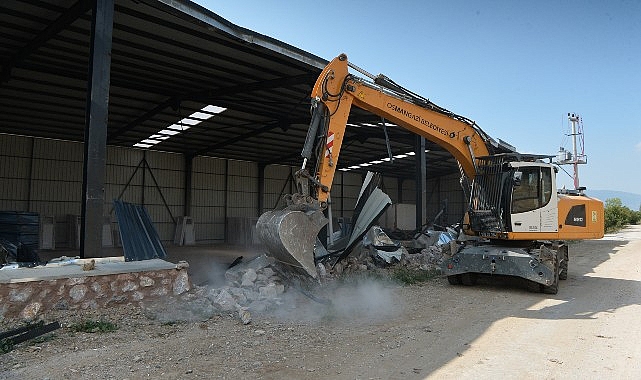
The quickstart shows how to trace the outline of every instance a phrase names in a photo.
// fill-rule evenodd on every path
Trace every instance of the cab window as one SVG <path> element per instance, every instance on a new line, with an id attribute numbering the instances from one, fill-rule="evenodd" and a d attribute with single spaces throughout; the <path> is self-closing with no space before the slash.
<path id="1" fill-rule="evenodd" d="M 551 168 L 545 167 L 521 167 L 516 169 L 512 197 L 512 213 L 520 213 L 534 210 L 543 207 L 549 203 L 552 195 L 552 177 Z"/>

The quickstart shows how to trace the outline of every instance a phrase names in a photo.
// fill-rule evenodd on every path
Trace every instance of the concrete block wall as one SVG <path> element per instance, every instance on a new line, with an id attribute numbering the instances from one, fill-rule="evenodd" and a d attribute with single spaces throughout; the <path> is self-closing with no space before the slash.
<path id="1" fill-rule="evenodd" d="M 0 285 L 0 321 L 17 319 L 31 321 L 50 310 L 97 309 L 116 305 L 140 302 L 144 300 L 155 299 L 169 295 L 179 295 L 189 290 L 191 286 L 186 267 L 176 269 L 160 270 L 91 276 L 82 276 L 39 281 L 19 282 Z"/>

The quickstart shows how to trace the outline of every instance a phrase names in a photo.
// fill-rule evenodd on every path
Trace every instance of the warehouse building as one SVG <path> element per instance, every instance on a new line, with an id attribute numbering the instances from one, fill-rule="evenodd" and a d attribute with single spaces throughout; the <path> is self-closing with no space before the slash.
<path id="1" fill-rule="evenodd" d="M 252 228 L 261 212 L 277 207 L 283 194 L 294 192 L 292 176 L 300 165 L 300 154 L 309 122 L 309 93 L 318 75 L 331 57 L 318 57 L 299 48 L 235 25 L 208 10 L 186 0 L 43 0 L 39 1 L 5 0 L 0 6 L 0 212 L 37 214 L 40 222 L 39 248 L 44 249 L 77 249 L 81 257 L 103 257 L 103 247 L 119 247 L 120 240 L 113 205 L 114 198 L 145 207 L 164 245 L 174 245 L 178 223 L 187 223 L 194 235 L 186 242 L 201 245 L 225 243 L 245 245 L 256 244 Z M 383 174 L 383 189 L 395 203 L 417 205 L 413 223 L 424 224 L 438 216 L 438 224 L 457 223 L 463 214 L 464 204 L 456 162 L 447 151 L 390 124 L 384 132 L 379 117 L 358 109 L 352 111 L 332 194 L 333 217 L 349 219 L 367 169 Z M 388 157 L 388 145 L 394 160 Z"/>

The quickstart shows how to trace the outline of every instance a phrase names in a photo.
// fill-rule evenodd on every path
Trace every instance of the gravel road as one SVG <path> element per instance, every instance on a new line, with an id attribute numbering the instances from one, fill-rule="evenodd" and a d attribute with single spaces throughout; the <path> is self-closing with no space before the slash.
<path id="1" fill-rule="evenodd" d="M 109 320 L 118 323 L 118 330 L 110 333 L 79 333 L 63 326 L 52 338 L 18 346 L 12 351 L 0 356 L 0 379 L 294 379 L 492 379 L 641 378 L 641 319 L 641 225 L 597 241 L 585 241 L 571 244 L 569 278 L 561 283 L 558 295 L 531 294 L 519 282 L 495 278 L 485 279 L 474 287 L 452 286 L 440 278 L 415 286 L 366 281 L 349 283 L 332 290 L 333 306 L 321 305 L 299 295 L 283 301 L 275 314 L 254 315 L 251 324 L 243 325 L 235 314 L 216 316 L 207 320 L 162 322 L 150 312 L 154 305 L 130 305 L 101 311 L 69 312 L 46 316 L 67 326 L 84 318 Z"/>

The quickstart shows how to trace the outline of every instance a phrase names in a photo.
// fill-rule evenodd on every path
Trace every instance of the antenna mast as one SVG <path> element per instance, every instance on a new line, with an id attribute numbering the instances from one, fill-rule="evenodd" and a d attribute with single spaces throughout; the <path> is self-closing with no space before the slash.
<path id="1" fill-rule="evenodd" d="M 567 151 L 564 147 L 560 147 L 557 157 L 557 164 L 562 165 L 569 164 L 573 164 L 573 177 L 575 190 L 581 190 L 579 182 L 578 164 L 587 164 L 587 157 L 584 152 L 584 144 L 582 118 L 578 114 L 568 113 L 568 119 L 571 124 L 571 131 L 570 135 L 572 138 L 572 151 Z M 577 136 L 578 138 L 578 144 L 577 141 Z"/>

